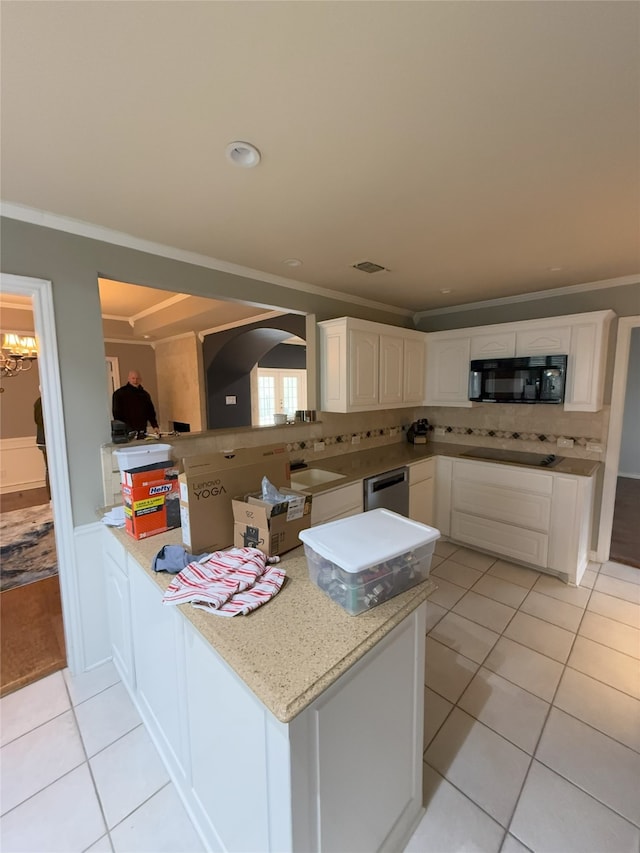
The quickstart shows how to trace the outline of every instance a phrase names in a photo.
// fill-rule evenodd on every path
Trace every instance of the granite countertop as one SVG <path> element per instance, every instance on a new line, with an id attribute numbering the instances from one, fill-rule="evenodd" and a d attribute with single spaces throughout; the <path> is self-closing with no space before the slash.
<path id="1" fill-rule="evenodd" d="M 282 556 L 281 565 L 288 575 L 282 589 L 273 599 L 248 615 L 224 618 L 193 608 L 190 604 L 178 605 L 184 616 L 271 712 L 282 722 L 288 723 L 427 599 L 437 586 L 428 580 L 358 616 L 351 616 L 316 587 L 310 580 L 302 546 Z M 110 528 L 111 532 L 163 592 L 174 576 L 164 572 L 156 573 L 151 570 L 152 559 L 165 544 L 181 544 L 180 529 L 138 541 L 129 536 L 124 529 Z"/>
<path id="2" fill-rule="evenodd" d="M 430 441 L 426 444 L 397 443 L 320 459 L 314 462 L 309 462 L 307 467 L 326 470 L 345 475 L 338 480 L 330 481 L 321 485 L 305 487 L 302 491 L 312 494 L 318 494 L 336 489 L 358 480 L 400 467 L 438 456 L 457 458 L 470 458 L 463 455 L 474 449 L 473 445 L 467 445 Z M 544 473 L 566 474 L 591 477 L 597 472 L 601 464 L 597 461 L 568 457 L 564 457 L 561 462 L 550 468 L 526 466 L 520 465 L 516 462 L 473 459 L 490 464 L 500 464 L 514 466 Z"/>

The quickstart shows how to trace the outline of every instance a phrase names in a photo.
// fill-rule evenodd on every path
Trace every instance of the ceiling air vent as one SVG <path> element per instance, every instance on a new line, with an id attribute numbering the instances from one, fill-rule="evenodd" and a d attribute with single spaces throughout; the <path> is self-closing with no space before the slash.
<path id="1" fill-rule="evenodd" d="M 380 265 L 368 261 L 364 261 L 353 265 L 354 268 L 367 273 L 375 273 L 381 271 L 386 270 L 386 268 Z"/>

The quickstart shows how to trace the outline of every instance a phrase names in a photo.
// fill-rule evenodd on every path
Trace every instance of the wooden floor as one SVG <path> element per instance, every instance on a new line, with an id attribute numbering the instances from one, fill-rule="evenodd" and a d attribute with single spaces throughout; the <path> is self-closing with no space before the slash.
<path id="1" fill-rule="evenodd" d="M 610 559 L 628 565 L 640 568 L 640 479 L 625 477 L 618 477 L 617 483 L 611 546 Z"/>
<path id="2" fill-rule="evenodd" d="M 0 592 L 0 697 L 67 666 L 58 575 Z M 0 512 L 40 505 L 48 500 L 46 489 L 33 489 L 2 496 L 0 500 Z"/>

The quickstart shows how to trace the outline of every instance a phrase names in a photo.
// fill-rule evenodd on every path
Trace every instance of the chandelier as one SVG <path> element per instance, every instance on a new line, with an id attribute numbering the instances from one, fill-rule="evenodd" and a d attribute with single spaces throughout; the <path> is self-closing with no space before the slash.
<path id="1" fill-rule="evenodd" d="M 35 338 L 31 336 L 21 336 L 15 333 L 4 333 L 2 337 L 2 341 L 0 353 L 0 378 L 12 377 L 31 368 L 37 357 L 37 347 Z"/>

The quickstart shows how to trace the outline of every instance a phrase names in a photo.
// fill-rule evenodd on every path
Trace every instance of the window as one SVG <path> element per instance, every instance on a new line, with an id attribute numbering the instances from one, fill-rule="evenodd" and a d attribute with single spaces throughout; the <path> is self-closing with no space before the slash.
<path id="1" fill-rule="evenodd" d="M 306 371 L 302 369 L 290 369 L 260 368 L 256 367 L 252 372 L 252 421 L 253 425 L 265 426 L 274 424 L 274 412 L 285 412 L 290 419 L 294 418 L 296 410 L 305 409 L 307 404 L 306 391 Z"/>

